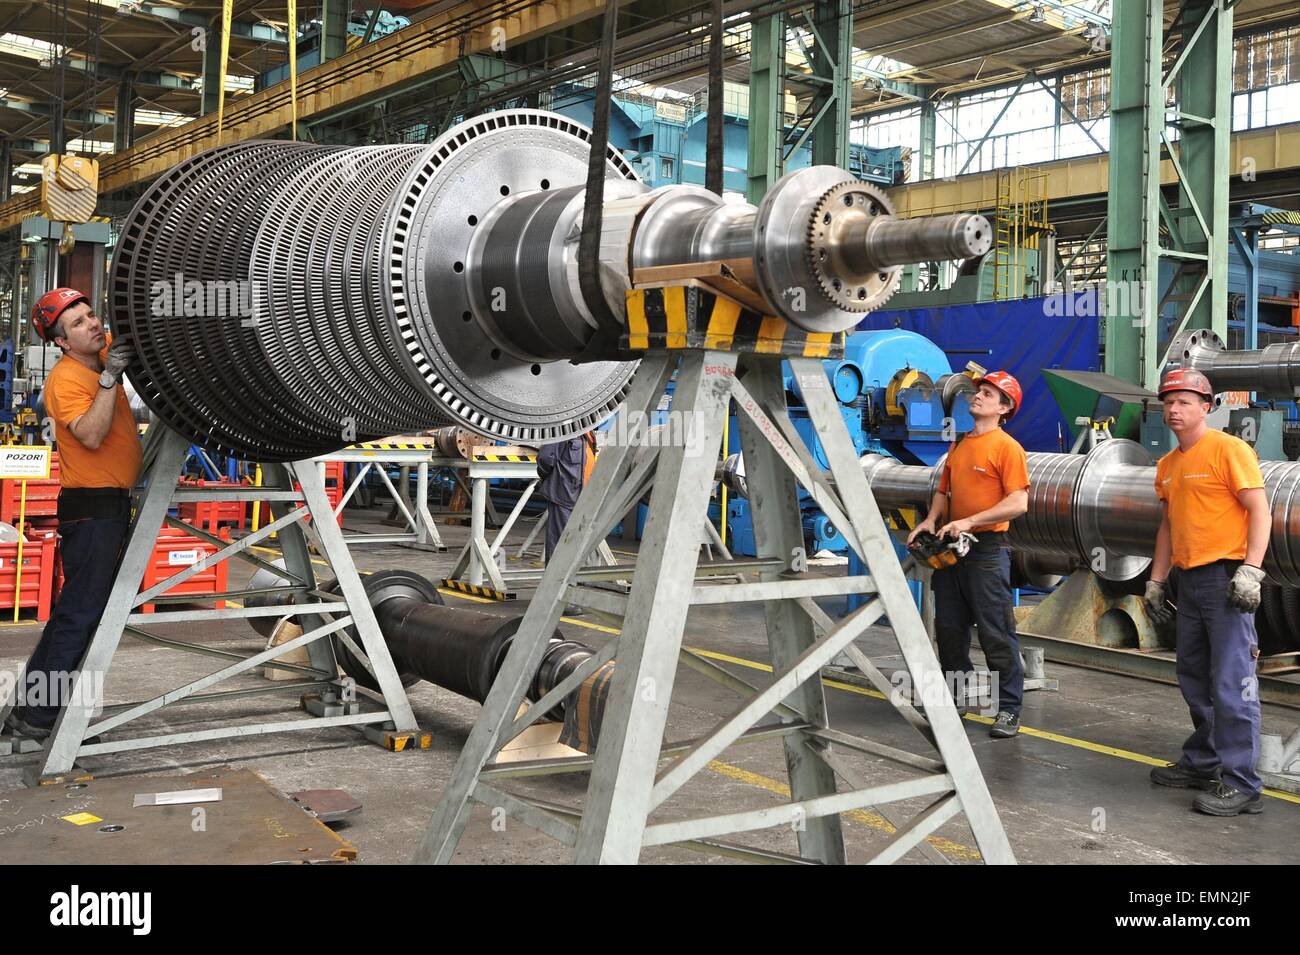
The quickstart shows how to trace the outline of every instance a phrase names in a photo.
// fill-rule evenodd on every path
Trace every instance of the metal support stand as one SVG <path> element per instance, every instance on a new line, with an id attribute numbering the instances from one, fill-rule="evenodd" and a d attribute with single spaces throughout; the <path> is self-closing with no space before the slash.
<path id="1" fill-rule="evenodd" d="M 1300 795 L 1300 728 L 1284 739 L 1280 734 L 1261 734 L 1260 756 L 1257 767 L 1265 785 L 1273 788 Z"/>
<path id="2" fill-rule="evenodd" d="M 327 498 L 320 470 L 312 461 L 262 467 L 269 482 L 262 487 L 236 490 L 176 487 L 189 442 L 159 425 L 146 450 L 146 479 L 109 600 L 78 671 L 72 677 L 69 697 L 47 742 L 41 778 L 55 778 L 70 771 L 79 757 L 225 738 L 348 725 L 382 730 L 375 739 L 405 749 L 416 729 L 415 718 Z M 171 704 L 211 700 L 208 687 L 266 665 L 301 670 L 305 680 L 278 684 L 270 689 L 312 689 L 317 692 L 304 697 L 304 708 L 326 714 L 315 718 L 258 723 L 238 722 L 191 731 L 87 743 L 87 739 L 116 729 Z M 111 707 L 116 712 L 91 723 L 101 711 L 103 685 L 124 631 L 160 645 L 225 657 L 229 665 L 148 700 Z M 286 579 L 299 602 L 290 607 L 240 607 L 139 613 L 141 605 L 198 601 L 197 595 L 166 593 L 192 576 L 232 556 L 247 560 Z M 297 615 L 304 632 L 299 638 L 244 658 L 151 634 L 137 628 L 142 624 L 189 623 L 269 615 Z M 166 516 L 169 506 L 182 500 L 284 501 L 288 512 L 233 544 Z M 218 546 L 220 550 L 142 592 L 140 586 L 164 520 Z M 380 691 L 373 694 L 339 677 L 331 637 L 342 640 L 373 674 Z M 338 593 L 317 591 L 302 518 L 310 515 L 316 546 L 335 574 Z M 285 559 L 283 568 L 253 555 L 252 547 L 276 532 Z M 272 660 L 302 645 L 309 650 L 310 667 L 295 667 Z M 383 708 L 363 712 L 357 694 L 365 694 Z M 256 591 L 205 595 L 218 600 L 244 597 Z M 361 640 L 359 647 L 346 631 L 350 626 Z"/>
<path id="3" fill-rule="evenodd" d="M 506 538 L 517 522 L 538 484 L 535 456 L 478 454 L 479 450 L 487 452 L 491 449 L 475 449 L 475 457 L 469 462 L 468 475 L 471 487 L 470 538 L 462 549 L 452 570 L 443 581 L 443 586 L 498 599 L 513 599 L 504 571 Z M 489 482 L 495 479 L 521 479 L 529 482 L 490 543 L 486 535 L 490 502 Z M 485 576 L 489 586 L 484 586 Z"/>
<path id="4" fill-rule="evenodd" d="M 415 857 L 418 863 L 450 863 L 468 819 L 471 799 L 492 807 L 571 846 L 579 863 L 637 861 L 644 846 L 707 840 L 730 833 L 796 823 L 800 857 L 815 862 L 846 862 L 839 813 L 923 796 L 926 808 L 904 823 L 871 861 L 896 862 L 962 810 L 986 862 L 1011 863 L 1015 858 L 945 685 L 895 552 L 841 417 L 820 360 L 790 358 L 829 464 L 828 472 L 812 461 L 786 412 L 780 354 L 748 355 L 689 348 L 681 352 L 649 351 L 632 381 L 624 409 L 629 421 L 648 420 L 681 357 L 672 409 L 695 423 L 698 441 L 672 447 L 638 446 L 636 441 L 605 447 L 547 568 Z M 663 738 L 688 609 L 693 605 L 759 601 L 764 607 L 773 673 L 772 683 L 758 690 L 719 668 L 696 668 L 749 697 L 701 739 L 666 753 Z M 497 788 L 497 780 L 521 770 L 489 764 L 500 749 L 610 660 L 615 662 L 593 759 L 574 758 L 573 769 L 592 769 L 585 807 L 578 820 Z M 886 613 L 915 687 L 933 687 L 942 699 L 922 715 L 895 693 L 888 698 L 938 755 L 921 756 L 829 728 L 820 669 L 843 649 L 862 657 L 853 641 Z M 697 584 L 702 529 L 730 399 L 743 413 L 741 427 L 762 573 L 757 583 Z M 661 820 L 663 804 L 734 742 L 778 737 L 783 741 L 792 797 L 786 805 L 714 816 Z M 619 638 L 517 716 L 567 599 L 582 602 L 584 595 L 616 608 L 623 621 Z M 630 591 L 625 597 L 577 584 L 580 565 L 592 548 L 647 490 L 652 490 L 650 511 Z M 861 556 L 871 576 L 829 578 L 807 574 L 796 496 L 797 477 Z M 853 752 L 874 754 L 904 768 L 908 777 L 869 786 L 843 756 Z M 875 598 L 844 620 L 831 621 L 812 598 L 871 592 Z M 661 758 L 680 752 L 679 758 L 660 769 Z"/>
<path id="5" fill-rule="evenodd" d="M 426 451 L 376 448 L 348 448 L 316 459 L 323 471 L 326 462 L 337 461 L 359 464 L 358 472 L 347 488 L 334 511 L 335 516 L 341 513 L 372 469 L 377 473 L 393 498 L 393 509 L 400 517 L 399 525 L 407 527 L 406 532 L 390 534 L 359 534 L 345 535 L 344 539 L 348 544 L 397 543 L 417 549 L 432 551 L 446 550 L 428 504 L 430 453 Z M 401 491 L 397 489 L 389 477 L 385 465 L 397 464 L 402 466 Z M 417 481 L 415 501 L 410 498 L 408 482 L 410 468 L 415 468 Z"/>

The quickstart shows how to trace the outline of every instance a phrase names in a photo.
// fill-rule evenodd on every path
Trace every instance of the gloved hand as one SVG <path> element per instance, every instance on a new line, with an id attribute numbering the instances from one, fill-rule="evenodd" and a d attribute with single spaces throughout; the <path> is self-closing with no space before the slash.
<path id="1" fill-rule="evenodd" d="M 1167 581 L 1148 580 L 1145 587 L 1144 601 L 1148 615 L 1155 623 L 1163 625 L 1169 622 L 1173 617 L 1173 612 L 1167 604 Z"/>
<path id="2" fill-rule="evenodd" d="M 1243 563 L 1237 570 L 1229 583 L 1228 602 L 1231 606 L 1245 613 L 1253 613 L 1257 611 L 1261 598 L 1261 585 L 1266 575 L 1261 568 Z"/>
<path id="3" fill-rule="evenodd" d="M 105 370 L 119 382 L 134 356 L 129 337 L 123 336 L 114 339 L 108 349 L 105 361 Z"/>
<path id="4" fill-rule="evenodd" d="M 935 522 L 927 518 L 917 524 L 909 534 L 906 543 L 910 545 L 922 532 L 935 533 Z"/>

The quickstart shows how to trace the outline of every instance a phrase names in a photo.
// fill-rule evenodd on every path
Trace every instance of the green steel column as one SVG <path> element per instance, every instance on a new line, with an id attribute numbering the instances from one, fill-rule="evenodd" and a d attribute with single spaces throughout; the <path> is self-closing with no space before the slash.
<path id="1" fill-rule="evenodd" d="M 1227 341 L 1228 263 L 1229 150 L 1232 115 L 1231 107 L 1232 9 L 1224 0 L 1189 0 L 1184 10 L 1186 40 L 1197 34 L 1176 77 L 1181 131 L 1178 150 L 1183 176 L 1180 182 L 1178 203 L 1181 233 L 1187 250 L 1206 254 L 1209 283 L 1187 317 L 1185 328 L 1210 328 Z M 1192 295 L 1200 281 L 1200 272 L 1184 282 L 1183 294 Z M 1207 236 L 1199 218 L 1190 210 L 1198 207 L 1210 230 Z"/>
<path id="2" fill-rule="evenodd" d="M 814 165 L 824 164 L 847 168 L 849 156 L 849 132 L 852 96 L 852 0 L 833 0 L 817 4 L 811 24 L 815 33 L 810 64 L 814 75 L 825 80 L 813 95 L 814 114 L 819 117 L 812 135 L 811 160 Z"/>
<path id="3" fill-rule="evenodd" d="M 919 157 L 918 180 L 928 180 L 935 178 L 935 156 L 937 132 L 937 103 L 927 99 L 921 104 Z"/>
<path id="4" fill-rule="evenodd" d="M 784 126 L 785 15 L 774 15 L 754 22 L 751 29 L 748 159 L 748 180 L 747 199 L 756 205 L 783 171 L 782 150 Z"/>
<path id="5" fill-rule="evenodd" d="M 323 0 L 320 33 L 321 62 L 336 58 L 346 52 L 347 28 L 351 4 L 345 0 Z"/>
<path id="6" fill-rule="evenodd" d="M 1151 384 L 1156 346 L 1157 324 L 1153 319 L 1158 308 L 1160 135 L 1164 101 L 1161 83 L 1161 53 L 1163 22 L 1163 0 L 1129 0 L 1112 6 L 1111 71 L 1111 100 L 1108 215 L 1107 308 L 1105 336 L 1105 371 L 1128 382 Z"/>
<path id="7" fill-rule="evenodd" d="M 6 138 L 0 141 L 0 201 L 8 200 L 11 196 L 12 190 L 13 162 L 12 141 Z M 18 294 L 16 283 L 11 294 L 16 298 Z"/>
<path id="8" fill-rule="evenodd" d="M 121 152 L 132 146 L 134 141 L 135 99 L 135 74 L 125 70 L 120 76 L 115 98 L 114 125 L 114 152 Z"/>
<path id="9" fill-rule="evenodd" d="M 220 15 L 208 26 L 204 39 L 202 66 L 203 86 L 201 96 L 201 111 L 204 115 L 216 112 L 218 108 L 219 86 L 221 71 L 221 39 L 222 21 Z"/>

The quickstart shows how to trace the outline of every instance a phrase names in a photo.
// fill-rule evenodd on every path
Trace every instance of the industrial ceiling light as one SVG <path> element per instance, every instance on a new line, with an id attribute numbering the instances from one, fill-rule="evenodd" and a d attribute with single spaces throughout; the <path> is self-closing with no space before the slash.
<path id="1" fill-rule="evenodd" d="M 1038 23 L 1046 22 L 1045 9 L 1043 4 L 1039 3 L 1033 4 L 1029 18 L 1029 22 Z"/>
<path id="2" fill-rule="evenodd" d="M 140 12 L 142 5 L 138 0 L 120 0 L 116 11 L 119 15 L 126 16 L 132 15 Z"/>

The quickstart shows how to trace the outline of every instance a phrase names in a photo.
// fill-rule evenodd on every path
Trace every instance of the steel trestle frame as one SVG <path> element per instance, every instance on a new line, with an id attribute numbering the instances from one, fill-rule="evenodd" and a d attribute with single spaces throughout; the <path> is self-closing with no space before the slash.
<path id="1" fill-rule="evenodd" d="M 306 461 L 267 467 L 279 485 L 224 493 L 222 499 L 268 499 L 304 505 L 223 549 L 144 592 L 139 588 L 169 506 L 175 499 L 214 496 L 212 491 L 176 489 L 189 440 L 158 424 L 158 434 L 146 451 L 146 486 L 140 498 L 108 604 L 71 685 L 71 691 L 46 745 L 41 778 L 57 778 L 71 771 L 78 757 L 206 740 L 341 725 L 391 724 L 396 733 L 415 731 L 415 719 L 360 579 L 329 506 L 318 464 Z M 326 637 L 340 639 L 357 655 L 362 647 L 380 689 L 381 710 L 365 712 L 348 700 L 339 713 L 265 723 L 233 723 L 215 728 L 87 744 L 86 739 L 172 704 L 197 699 L 199 691 L 272 660 L 293 647 L 306 646 L 312 671 L 331 675 L 316 685 L 341 689 L 332 676 L 338 669 L 332 644 Z M 91 724 L 101 705 L 103 686 L 124 631 L 142 623 L 188 622 L 283 614 L 298 616 L 305 633 L 294 640 L 238 660 L 218 670 Z M 268 608 L 250 607 L 141 614 L 137 608 L 211 564 L 230 557 L 252 558 L 247 549 L 275 531 L 285 556 L 282 569 L 257 559 L 257 565 L 273 570 L 299 592 L 295 605 Z M 341 596 L 317 592 L 303 519 L 312 517 L 315 544 L 336 575 Z M 355 627 L 361 648 L 343 631 Z"/>
<path id="2" fill-rule="evenodd" d="M 888 614 L 914 686 L 942 684 L 933 650 L 818 360 L 791 359 L 830 465 L 829 474 L 800 460 L 797 437 L 785 411 L 780 356 L 746 356 L 694 349 L 683 353 L 651 351 L 632 380 L 625 408 L 630 417 L 656 407 L 676 367 L 674 409 L 695 418 L 701 439 L 689 447 L 610 446 L 602 454 L 545 572 L 415 857 L 421 863 L 450 863 L 468 820 L 471 800 L 500 808 L 514 818 L 573 846 L 577 863 L 636 863 L 644 846 L 677 843 L 798 821 L 799 854 L 807 861 L 841 863 L 847 860 L 839 812 L 921 796 L 927 804 L 871 861 L 899 859 L 958 811 L 963 809 L 986 862 L 1011 863 L 1014 857 L 955 708 L 933 705 L 930 721 L 912 722 L 942 760 L 926 775 L 867 786 L 855 773 L 845 776 L 851 791 L 836 791 L 843 764 L 826 750 L 831 736 L 819 670 L 883 613 Z M 539 704 L 520 720 L 516 716 L 568 596 L 582 597 L 574 576 L 588 553 L 623 513 L 628 490 L 639 492 L 649 473 L 654 475 L 650 510 L 614 658 L 616 664 L 594 757 L 573 760 L 592 769 L 584 811 L 577 824 L 495 787 L 510 767 L 488 769 L 494 754 L 543 708 Z M 774 674 L 771 685 L 758 690 L 674 762 L 661 769 L 663 737 L 699 555 L 701 515 L 706 509 L 725 418 L 732 398 L 743 413 L 741 425 L 760 557 L 779 559 L 744 596 L 763 602 Z M 718 816 L 662 821 L 649 816 L 704 766 L 773 711 L 790 726 L 782 737 L 792 793 L 788 805 Z M 849 517 L 850 537 L 874 579 L 876 598 L 818 639 L 801 564 L 802 538 L 794 500 L 796 471 Z M 845 578 L 842 592 L 862 592 L 862 583 Z M 927 765 L 910 756 L 913 771 Z"/>

